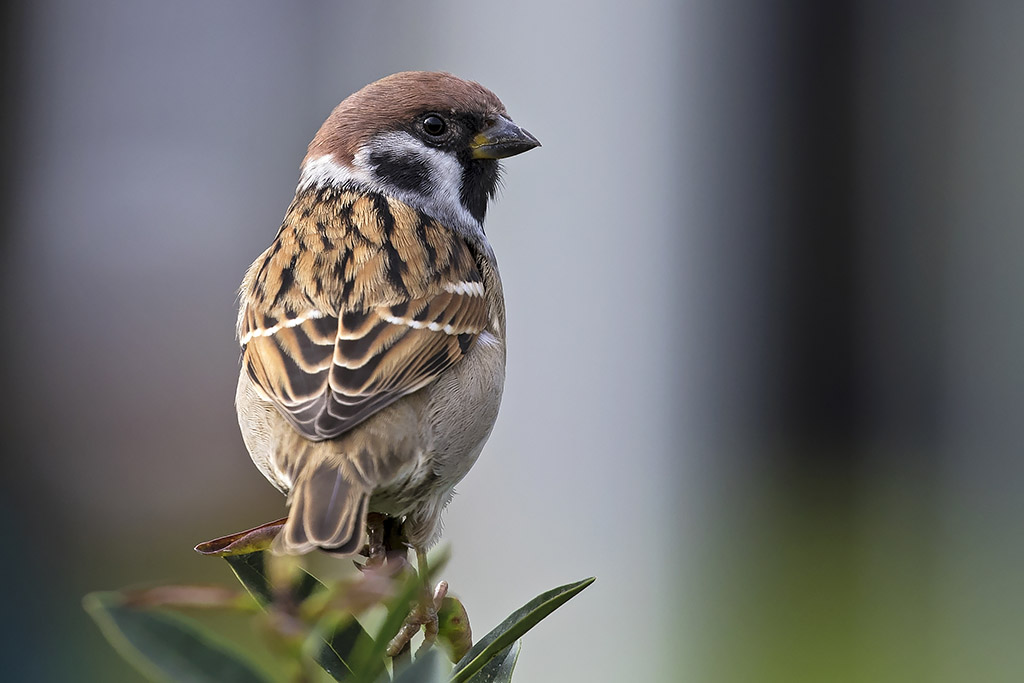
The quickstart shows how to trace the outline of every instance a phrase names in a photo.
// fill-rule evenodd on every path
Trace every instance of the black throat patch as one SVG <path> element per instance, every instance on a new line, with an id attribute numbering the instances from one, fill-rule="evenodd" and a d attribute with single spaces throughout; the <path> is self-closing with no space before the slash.
<path id="1" fill-rule="evenodd" d="M 495 195 L 500 179 L 500 167 L 497 160 L 485 159 L 470 159 L 463 162 L 463 180 L 461 190 L 461 202 L 474 218 L 483 224 L 489 200 Z"/>

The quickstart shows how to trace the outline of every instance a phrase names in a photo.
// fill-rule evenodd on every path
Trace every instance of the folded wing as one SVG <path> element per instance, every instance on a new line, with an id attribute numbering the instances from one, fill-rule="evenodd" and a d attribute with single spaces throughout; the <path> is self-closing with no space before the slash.
<path id="1" fill-rule="evenodd" d="M 464 357 L 487 324 L 488 311 L 482 279 L 470 249 L 460 236 L 401 203 L 380 196 L 339 193 L 324 198 L 323 191 L 307 205 L 297 196 L 274 245 L 252 266 L 242 288 L 246 304 L 240 314 L 239 332 L 245 368 L 259 391 L 272 402 L 299 432 L 313 441 L 337 437 L 397 399 L 422 388 Z"/>

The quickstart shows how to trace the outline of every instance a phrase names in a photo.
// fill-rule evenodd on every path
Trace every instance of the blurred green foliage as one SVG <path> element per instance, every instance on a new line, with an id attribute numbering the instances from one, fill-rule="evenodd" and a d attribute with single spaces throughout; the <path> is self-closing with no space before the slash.
<path id="1" fill-rule="evenodd" d="M 151 680 L 199 683 L 265 683 L 278 680 L 306 683 L 345 681 L 349 683 L 442 683 L 503 683 L 511 680 L 519 654 L 521 637 L 549 614 L 594 582 L 593 577 L 549 590 L 524 605 L 474 645 L 466 608 L 455 598 L 447 595 L 444 583 L 431 597 L 426 590 L 448 559 L 446 552 L 437 553 L 420 573 L 401 558 L 378 567 L 363 567 L 359 577 L 324 583 L 305 570 L 296 558 L 275 556 L 263 549 L 237 543 L 208 552 L 223 556 L 245 590 L 213 586 L 167 586 L 94 593 L 85 597 L 84 606 L 116 650 Z M 263 645 L 240 645 L 223 636 L 203 617 L 212 613 L 230 615 L 254 627 Z M 419 635 L 420 625 L 411 620 L 419 608 L 437 616 L 437 631 Z M 395 641 L 401 630 L 420 638 L 414 659 L 410 639 Z"/>

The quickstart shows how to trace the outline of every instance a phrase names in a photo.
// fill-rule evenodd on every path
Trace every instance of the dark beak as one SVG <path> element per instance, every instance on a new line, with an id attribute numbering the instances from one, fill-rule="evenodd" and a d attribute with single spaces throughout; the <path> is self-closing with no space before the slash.
<path id="1" fill-rule="evenodd" d="M 540 142 L 532 135 L 504 116 L 497 116 L 495 122 L 473 138 L 470 144 L 472 157 L 476 159 L 498 159 L 510 157 L 540 146 Z"/>

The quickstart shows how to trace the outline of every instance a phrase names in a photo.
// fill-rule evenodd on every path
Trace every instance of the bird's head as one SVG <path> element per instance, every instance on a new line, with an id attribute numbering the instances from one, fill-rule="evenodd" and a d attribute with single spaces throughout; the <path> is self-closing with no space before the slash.
<path id="1" fill-rule="evenodd" d="M 530 150 L 541 143 L 511 120 L 500 100 L 484 86 L 442 72 L 401 72 L 369 84 L 340 103 L 329 116 L 312 141 L 304 160 L 300 186 L 349 184 L 394 196 L 438 219 L 456 224 L 482 224 L 488 203 L 497 189 L 500 171 L 499 160 Z"/>

